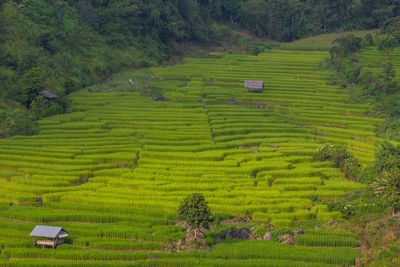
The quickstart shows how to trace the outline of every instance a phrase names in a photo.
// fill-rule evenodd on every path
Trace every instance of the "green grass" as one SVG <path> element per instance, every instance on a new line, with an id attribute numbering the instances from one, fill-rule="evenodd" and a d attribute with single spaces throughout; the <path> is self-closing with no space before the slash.
<path id="1" fill-rule="evenodd" d="M 358 37 L 363 37 L 368 33 L 374 36 L 377 32 L 377 30 L 356 30 L 358 31 L 338 32 L 340 33 L 323 34 L 303 39 L 299 40 L 289 43 L 281 44 L 281 48 L 285 49 L 294 50 L 328 50 L 332 46 L 332 42 L 337 39 L 341 37 L 345 36 L 349 34 L 352 34 Z"/>

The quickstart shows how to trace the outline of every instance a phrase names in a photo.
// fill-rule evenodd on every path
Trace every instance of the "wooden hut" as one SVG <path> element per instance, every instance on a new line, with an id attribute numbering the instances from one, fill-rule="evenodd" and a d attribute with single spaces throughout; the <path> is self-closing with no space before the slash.
<path id="1" fill-rule="evenodd" d="M 35 241 L 36 237 L 45 238 L 47 239 L 43 240 L 38 240 L 37 239 L 36 244 L 38 247 L 42 246 L 42 248 L 47 247 L 53 247 L 53 249 L 58 245 L 64 243 L 64 238 L 68 236 L 69 235 L 67 231 L 66 231 L 61 227 L 56 227 L 37 225 L 30 234 L 33 238 L 33 244 L 35 244 Z"/>
<path id="2" fill-rule="evenodd" d="M 261 93 L 263 88 L 264 88 L 264 81 L 252 80 L 245 80 L 244 85 L 245 88 L 248 89 L 248 92 L 259 93 Z"/>
<path id="3" fill-rule="evenodd" d="M 53 100 L 57 98 L 58 98 L 58 96 L 50 92 L 46 91 L 40 91 L 38 94 L 43 96 L 44 97 L 49 100 Z"/>

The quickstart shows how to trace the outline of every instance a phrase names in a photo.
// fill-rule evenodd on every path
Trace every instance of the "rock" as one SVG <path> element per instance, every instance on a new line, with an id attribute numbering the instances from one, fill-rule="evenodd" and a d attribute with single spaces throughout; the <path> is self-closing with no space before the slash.
<path id="1" fill-rule="evenodd" d="M 256 108 L 260 109 L 264 109 L 266 108 L 262 105 L 256 105 Z"/>
<path id="2" fill-rule="evenodd" d="M 272 240 L 272 236 L 271 233 L 266 233 L 265 235 L 264 233 L 263 240 L 268 241 Z"/>
<path id="3" fill-rule="evenodd" d="M 203 101 L 203 99 L 201 98 L 197 100 L 198 103 L 202 103 Z"/>
<path id="4" fill-rule="evenodd" d="M 250 239 L 250 237 L 251 233 L 249 229 L 245 228 L 242 228 L 239 232 L 238 238 L 241 239 Z"/>
<path id="5" fill-rule="evenodd" d="M 205 237 L 203 233 L 198 229 L 195 229 L 195 233 L 196 239 L 204 239 Z"/>
<path id="6" fill-rule="evenodd" d="M 297 229 L 299 230 L 294 230 L 293 234 L 294 232 L 293 237 L 295 238 L 299 235 L 303 235 L 305 233 L 304 229 Z"/>
<path id="7" fill-rule="evenodd" d="M 272 148 L 280 148 L 280 146 L 278 145 L 273 145 Z"/>
<path id="8" fill-rule="evenodd" d="M 256 240 L 263 240 L 263 238 L 261 237 L 257 237 Z"/>
<path id="9" fill-rule="evenodd" d="M 185 235 L 186 241 L 193 240 L 194 239 L 194 235 L 190 233 L 188 233 Z"/>
<path id="10" fill-rule="evenodd" d="M 346 89 L 347 87 L 346 83 L 345 85 L 344 83 L 341 87 L 342 89 Z"/>
<path id="11" fill-rule="evenodd" d="M 149 255 L 149 259 L 159 259 L 159 257 L 153 255 Z"/>
<path id="12" fill-rule="evenodd" d="M 336 221 L 328 221 L 327 224 L 329 225 L 333 225 L 337 223 Z"/>
<path id="13" fill-rule="evenodd" d="M 225 236 L 225 238 L 235 239 L 238 238 L 238 232 L 234 230 L 228 230 Z"/>
<path id="14" fill-rule="evenodd" d="M 158 96 L 158 97 L 153 100 L 160 102 L 164 102 L 167 101 L 167 98 L 164 96 Z"/>
<path id="15" fill-rule="evenodd" d="M 228 230 L 225 237 L 227 238 L 236 239 L 250 239 L 250 237 L 251 233 L 249 229 L 245 228 L 243 228 L 239 230 Z"/>
<path id="16" fill-rule="evenodd" d="M 183 245 L 184 241 L 181 239 L 178 240 L 176 245 L 179 246 Z"/>
<path id="17" fill-rule="evenodd" d="M 253 233 L 254 233 L 256 229 L 253 227 L 251 229 L 250 227 L 250 232 Z"/>
<path id="18" fill-rule="evenodd" d="M 294 245 L 294 239 L 292 235 L 288 234 L 281 234 L 283 235 L 278 235 L 278 238 L 282 244 L 287 244 Z"/>
<path id="19" fill-rule="evenodd" d="M 253 219 L 249 216 L 246 216 L 242 217 L 244 222 L 248 223 Z M 257 149 L 251 148 L 252 151 L 253 149 L 253 151 Z M 249 229 L 243 228 L 247 230 Z M 258 150 L 257 151 L 258 153 Z"/>

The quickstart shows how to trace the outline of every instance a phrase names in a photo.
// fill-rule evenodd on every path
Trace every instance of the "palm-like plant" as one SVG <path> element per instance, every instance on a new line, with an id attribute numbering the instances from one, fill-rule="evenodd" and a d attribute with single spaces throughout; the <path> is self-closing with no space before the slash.
<path id="1" fill-rule="evenodd" d="M 397 170 L 392 170 L 384 172 L 377 178 L 374 184 L 375 188 L 375 194 L 379 195 L 382 198 L 390 202 L 393 208 L 393 214 L 400 206 L 400 171 L 396 169 Z"/>

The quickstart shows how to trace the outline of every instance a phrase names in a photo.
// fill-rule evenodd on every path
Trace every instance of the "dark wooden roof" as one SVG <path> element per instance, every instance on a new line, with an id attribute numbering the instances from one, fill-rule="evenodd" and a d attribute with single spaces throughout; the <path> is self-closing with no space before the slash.
<path id="1" fill-rule="evenodd" d="M 244 85 L 245 88 L 254 89 L 262 89 L 264 86 L 264 81 L 250 80 L 245 80 Z"/>
<path id="2" fill-rule="evenodd" d="M 55 227 L 47 226 L 37 225 L 30 234 L 30 236 L 41 237 L 51 238 L 55 238 L 58 236 L 62 238 L 68 236 L 68 232 L 66 231 L 61 227 Z"/>
<path id="3" fill-rule="evenodd" d="M 58 98 L 58 96 L 50 92 L 46 91 L 42 91 L 38 93 L 48 99 L 53 99 Z"/>

